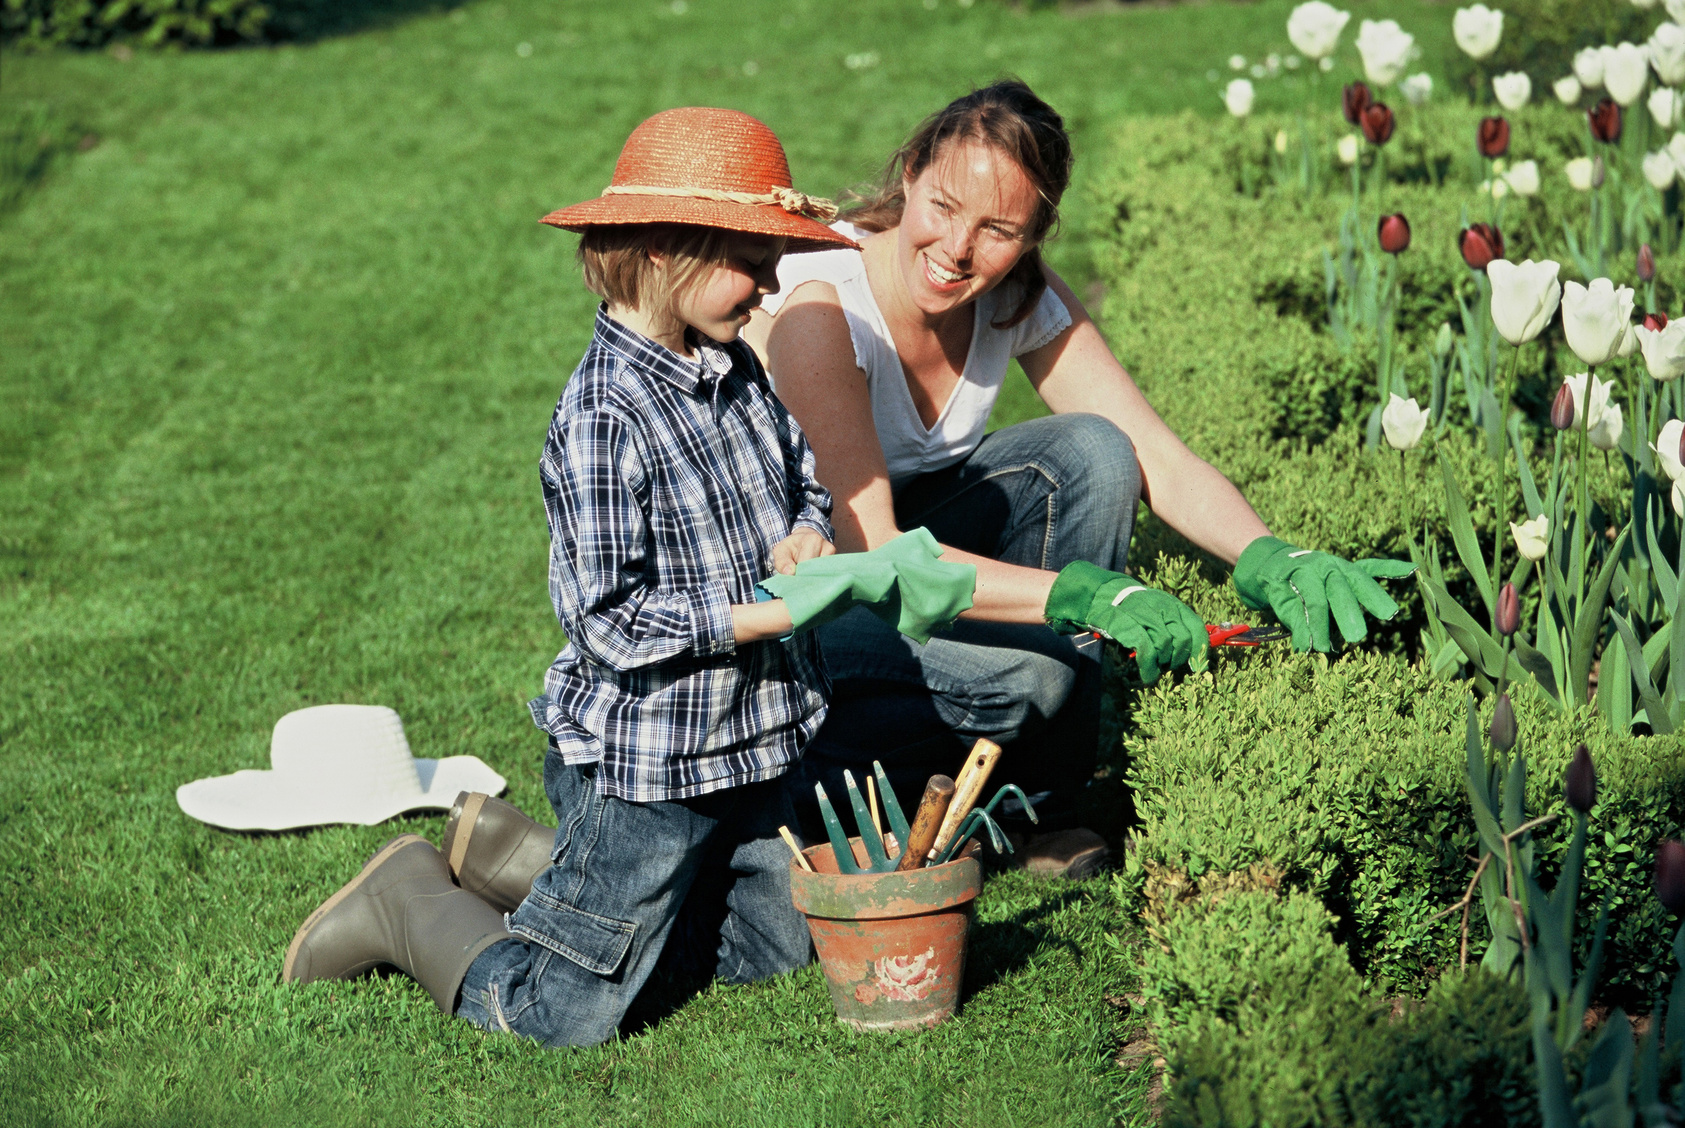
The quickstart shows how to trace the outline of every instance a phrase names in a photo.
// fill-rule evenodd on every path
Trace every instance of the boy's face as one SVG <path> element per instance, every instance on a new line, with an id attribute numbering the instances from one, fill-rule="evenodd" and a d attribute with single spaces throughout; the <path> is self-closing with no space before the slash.
<path id="1" fill-rule="evenodd" d="M 783 252 L 785 239 L 744 233 L 733 235 L 727 245 L 727 261 L 705 271 L 695 283 L 676 296 L 674 310 L 682 322 L 715 341 L 725 343 L 735 340 L 749 321 L 762 296 L 777 292 L 776 266 Z"/>

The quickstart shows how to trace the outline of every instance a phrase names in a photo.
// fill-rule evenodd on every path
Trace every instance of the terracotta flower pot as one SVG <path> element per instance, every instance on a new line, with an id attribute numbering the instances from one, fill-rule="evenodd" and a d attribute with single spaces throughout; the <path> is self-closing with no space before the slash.
<path id="1" fill-rule="evenodd" d="M 982 881 L 982 866 L 969 855 L 938 866 L 902 872 L 850 875 L 839 874 L 831 845 L 821 844 L 804 851 L 815 871 L 810 873 L 792 861 L 790 870 L 793 901 L 807 919 L 839 1021 L 858 1030 L 891 1030 L 933 1026 L 955 1013 L 964 972 L 968 929 Z M 852 842 L 859 862 L 869 862 L 856 838 Z"/>

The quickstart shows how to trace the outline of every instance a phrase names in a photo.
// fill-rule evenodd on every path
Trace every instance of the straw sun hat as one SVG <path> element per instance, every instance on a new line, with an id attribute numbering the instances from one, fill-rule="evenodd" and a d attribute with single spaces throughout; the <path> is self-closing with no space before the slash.
<path id="1" fill-rule="evenodd" d="M 726 109 L 686 107 L 659 112 L 636 127 L 623 148 L 610 184 L 599 197 L 552 212 L 541 222 L 576 231 L 599 225 L 673 223 L 690 224 L 787 238 L 786 253 L 857 247 L 857 243 L 825 226 L 838 214 L 835 203 L 795 191 L 782 145 L 768 127 L 748 114 Z"/>
<path id="2" fill-rule="evenodd" d="M 181 785 L 175 795 L 183 812 L 211 825 L 238 830 L 276 830 L 336 823 L 373 825 L 414 809 L 449 809 L 459 791 L 500 793 L 506 780 L 474 755 L 420 760 L 411 754 L 398 713 L 384 706 L 329 704 L 286 713 L 273 728 L 270 771 L 246 770 Z"/>

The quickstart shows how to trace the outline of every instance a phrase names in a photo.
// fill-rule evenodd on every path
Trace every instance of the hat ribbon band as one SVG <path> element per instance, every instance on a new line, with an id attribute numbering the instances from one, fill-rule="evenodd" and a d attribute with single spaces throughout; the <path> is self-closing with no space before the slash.
<path id="1" fill-rule="evenodd" d="M 827 223 L 835 219 L 839 211 L 838 205 L 831 200 L 807 195 L 792 188 L 775 187 L 766 193 L 752 193 L 692 187 L 675 187 L 636 185 L 611 185 L 603 190 L 602 195 L 636 195 L 702 199 L 750 205 L 771 205 L 781 207 L 788 212 Z"/>

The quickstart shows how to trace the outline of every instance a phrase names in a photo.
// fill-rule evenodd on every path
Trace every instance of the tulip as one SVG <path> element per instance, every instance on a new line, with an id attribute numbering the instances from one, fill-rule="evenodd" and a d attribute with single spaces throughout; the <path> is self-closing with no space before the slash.
<path id="1" fill-rule="evenodd" d="M 1228 84 L 1223 94 L 1223 101 L 1229 112 L 1236 117 L 1245 117 L 1251 112 L 1255 93 L 1251 82 L 1244 78 L 1236 78 Z"/>
<path id="2" fill-rule="evenodd" d="M 1550 423 L 1557 431 L 1569 431 L 1575 424 L 1575 398 L 1569 385 L 1565 383 L 1560 386 L 1553 400 L 1550 415 Z"/>
<path id="3" fill-rule="evenodd" d="M 1359 124 L 1363 110 L 1367 108 L 1373 100 L 1372 95 L 1367 85 L 1362 82 L 1354 82 L 1344 87 L 1342 93 L 1342 112 L 1346 120 L 1353 125 Z"/>
<path id="4" fill-rule="evenodd" d="M 1359 137 L 1354 134 L 1348 134 L 1340 138 L 1336 148 L 1337 156 L 1341 164 L 1347 166 L 1355 164 L 1359 157 Z"/>
<path id="5" fill-rule="evenodd" d="M 1652 449 L 1656 454 L 1663 471 L 1671 481 L 1679 481 L 1685 478 L 1685 465 L 1682 465 L 1681 448 L 1685 443 L 1685 423 L 1675 419 L 1667 422 L 1661 429 L 1656 443 L 1652 444 Z"/>
<path id="6" fill-rule="evenodd" d="M 1479 191 L 1484 194 L 1490 194 L 1494 200 L 1501 199 L 1509 193 L 1510 189 L 1507 179 L 1500 175 L 1496 180 L 1483 180 L 1479 186 Z"/>
<path id="7" fill-rule="evenodd" d="M 1556 313 L 1562 298 L 1562 287 L 1558 280 L 1559 264 L 1550 260 L 1536 263 L 1529 259 L 1518 265 L 1499 258 L 1490 262 L 1486 269 L 1492 288 L 1491 311 L 1495 326 L 1507 342 L 1518 346 L 1536 338 Z"/>
<path id="8" fill-rule="evenodd" d="M 1295 49 L 1307 57 L 1319 60 L 1332 54 L 1337 46 L 1339 37 L 1350 18 L 1350 13 L 1338 10 L 1323 0 L 1310 0 L 1297 6 L 1290 13 L 1287 23 L 1288 36 Z"/>
<path id="9" fill-rule="evenodd" d="M 1384 103 L 1373 102 L 1363 110 L 1359 124 L 1367 141 L 1376 145 L 1384 145 L 1392 136 L 1396 122 L 1392 111 Z"/>
<path id="10" fill-rule="evenodd" d="M 1646 103 L 1652 117 L 1661 129 L 1671 128 L 1680 117 L 1680 96 L 1678 92 L 1668 87 L 1658 87 L 1650 95 Z"/>
<path id="11" fill-rule="evenodd" d="M 1600 154 L 1593 158 L 1592 163 L 1591 184 L 1593 188 L 1601 188 L 1605 182 L 1606 172 L 1605 165 L 1602 155 Z"/>
<path id="12" fill-rule="evenodd" d="M 1402 213 L 1395 213 L 1381 218 L 1377 227 L 1377 236 L 1381 250 L 1397 256 L 1409 247 L 1411 236 L 1410 228 L 1408 222 Z"/>
<path id="13" fill-rule="evenodd" d="M 1466 263 L 1472 270 L 1483 271 L 1494 259 L 1502 259 L 1504 252 L 1502 236 L 1498 229 L 1487 223 L 1478 223 L 1461 231 L 1458 242 L 1460 252 Z"/>
<path id="14" fill-rule="evenodd" d="M 1502 176 L 1502 180 L 1518 195 L 1524 197 L 1531 197 L 1537 194 L 1540 189 L 1540 177 L 1536 160 L 1529 160 L 1514 163 Z"/>
<path id="15" fill-rule="evenodd" d="M 1667 327 L 1669 319 L 1666 314 L 1658 311 L 1653 313 L 1646 313 L 1639 327 L 1652 331 L 1659 332 Z M 1653 265 L 1651 271 L 1653 275 Z"/>
<path id="16" fill-rule="evenodd" d="M 1614 47 L 1604 47 L 1600 49 L 1603 60 L 1604 83 L 1611 97 L 1623 107 L 1634 105 L 1640 97 L 1648 80 L 1649 58 L 1644 49 L 1629 42 L 1624 42 Z"/>
<path id="17" fill-rule="evenodd" d="M 1576 750 L 1565 774 L 1565 797 L 1568 805 L 1582 815 L 1588 813 L 1595 804 L 1597 792 L 1596 772 L 1587 746 L 1582 743 Z"/>
<path id="18" fill-rule="evenodd" d="M 1453 21 L 1453 33 L 1457 46 L 1475 60 L 1485 59 L 1495 51 L 1501 38 L 1503 23 L 1503 12 L 1489 9 L 1485 5 L 1477 3 L 1469 7 L 1455 10 Z"/>
<path id="19" fill-rule="evenodd" d="M 1510 113 L 1519 112 L 1530 100 L 1532 89 L 1530 77 L 1524 72 L 1510 72 L 1493 78 L 1494 93 L 1499 103 Z"/>
<path id="20" fill-rule="evenodd" d="M 1665 151 L 1659 151 L 1646 154 L 1641 161 L 1642 172 L 1647 182 L 1659 191 L 1665 191 L 1673 182 L 1677 174 L 1677 167 L 1670 154 Z"/>
<path id="21" fill-rule="evenodd" d="M 1658 0 L 1631 0 L 1633 7 L 1642 10 L 1648 10 L 1653 8 Z"/>
<path id="22" fill-rule="evenodd" d="M 1636 331 L 1638 326 L 1629 324 L 1622 336 L 1621 341 L 1616 351 L 1616 357 L 1621 358 L 1629 358 L 1639 350 L 1639 341 Z"/>
<path id="23" fill-rule="evenodd" d="M 1593 162 L 1591 158 L 1581 157 L 1569 160 L 1564 166 L 1566 174 L 1571 186 L 1575 189 L 1581 191 L 1588 191 L 1592 189 L 1593 169 Z"/>
<path id="24" fill-rule="evenodd" d="M 1587 432 L 1587 438 L 1594 448 L 1608 452 L 1617 449 L 1624 428 L 1622 410 L 1618 404 L 1609 404 L 1594 421 Z"/>
<path id="25" fill-rule="evenodd" d="M 1490 116 L 1482 119 L 1477 128 L 1477 147 L 1481 155 L 1489 159 L 1501 157 L 1506 153 L 1510 142 L 1510 126 L 1506 119 L 1500 116 Z"/>
<path id="26" fill-rule="evenodd" d="M 1600 141 L 1611 143 L 1618 141 L 1622 131 L 1622 112 L 1620 106 L 1610 98 L 1606 97 L 1601 99 L 1588 111 L 1588 119 L 1592 133 Z"/>
<path id="27" fill-rule="evenodd" d="M 1433 80 L 1429 74 L 1423 72 L 1406 77 L 1399 84 L 1399 88 L 1409 103 L 1414 106 L 1424 105 L 1430 100 L 1433 88 Z"/>
<path id="28" fill-rule="evenodd" d="M 1389 19 L 1380 21 L 1362 20 L 1356 45 L 1362 58 L 1367 81 L 1379 86 L 1390 85 L 1400 77 L 1409 61 L 1414 44 L 1414 37 L 1402 30 L 1396 21 Z"/>
<path id="29" fill-rule="evenodd" d="M 1573 69 L 1578 82 L 1586 89 L 1596 89 L 1602 86 L 1604 81 L 1604 62 L 1600 47 L 1587 47 L 1576 53 L 1573 60 Z"/>
<path id="30" fill-rule="evenodd" d="M 1444 322 L 1435 337 L 1434 350 L 1435 355 L 1443 359 L 1449 356 L 1454 344 L 1454 336 L 1449 322 Z"/>
<path id="31" fill-rule="evenodd" d="M 1685 518 L 1685 481 L 1675 480 L 1670 494 L 1672 507 L 1678 517 Z"/>
<path id="32" fill-rule="evenodd" d="M 1685 83 L 1685 28 L 1673 22 L 1663 22 L 1656 29 L 1646 45 L 1651 65 L 1662 83 L 1671 87 Z"/>
<path id="33" fill-rule="evenodd" d="M 1563 105 L 1574 106 L 1579 102 L 1582 92 L 1580 80 L 1573 75 L 1569 75 L 1557 80 L 1553 85 L 1553 93 Z"/>
<path id="34" fill-rule="evenodd" d="M 1662 0 L 1669 17 L 1673 22 L 1685 24 L 1685 0 Z"/>
<path id="35" fill-rule="evenodd" d="M 1518 595 L 1513 583 L 1507 582 L 1501 586 L 1497 602 L 1494 624 L 1500 635 L 1506 637 L 1513 635 L 1519 626 L 1520 608 Z"/>
<path id="36" fill-rule="evenodd" d="M 1685 320 L 1675 320 L 1670 324 L 1664 315 L 1650 315 L 1635 331 L 1650 375 L 1659 382 L 1668 383 L 1685 375 Z"/>
<path id="37" fill-rule="evenodd" d="M 1549 552 L 1549 519 L 1547 515 L 1542 514 L 1520 524 L 1510 523 L 1510 528 L 1520 556 L 1531 562 L 1539 561 Z"/>
<path id="38" fill-rule="evenodd" d="M 1568 388 L 1573 398 L 1574 420 L 1585 417 L 1581 414 L 1589 410 L 1588 435 L 1602 428 L 1606 434 L 1612 429 L 1614 438 L 1618 440 L 1622 425 L 1618 420 L 1611 422 L 1608 416 L 1620 414 L 1618 406 L 1609 403 L 1614 383 L 1591 377 L 1591 396 L 1589 408 L 1586 403 L 1587 373 L 1582 373 L 1564 378 L 1564 387 Z M 1599 449 L 1611 449 L 1611 447 L 1599 447 Z"/>
<path id="39" fill-rule="evenodd" d="M 1420 442 L 1429 421 L 1429 413 L 1420 407 L 1414 398 L 1407 399 L 1392 393 L 1382 414 L 1381 423 L 1384 439 L 1394 450 L 1405 451 L 1414 449 Z"/>
<path id="40" fill-rule="evenodd" d="M 1675 839 L 1662 842 L 1657 850 L 1655 866 L 1655 887 L 1658 898 L 1669 912 L 1678 915 L 1685 912 L 1685 845 Z"/>
<path id="41" fill-rule="evenodd" d="M 1666 150 L 1679 168 L 1685 169 L 1685 132 L 1676 132 L 1667 145 Z"/>
<path id="42" fill-rule="evenodd" d="M 1507 752 L 1514 748 L 1518 735 L 1516 718 L 1508 692 L 1499 694 L 1488 733 L 1488 739 L 1494 749 L 1501 752 Z"/>
<path id="43" fill-rule="evenodd" d="M 1646 243 L 1641 246 L 1637 254 L 1636 265 L 1636 272 L 1641 281 L 1647 283 L 1653 280 L 1655 276 L 1655 264 L 1654 255 L 1650 245 Z M 1660 315 L 1662 319 L 1661 326 L 1650 325 L 1650 320 L 1657 315 L 1647 315 L 1645 324 L 1653 328 L 1665 327 L 1666 321 L 1665 314 Z"/>
<path id="44" fill-rule="evenodd" d="M 1603 365 L 1615 356 L 1623 334 L 1631 321 L 1634 291 L 1629 287 L 1617 287 L 1607 278 L 1596 278 L 1588 288 L 1572 280 L 1566 283 L 1561 301 L 1565 337 L 1570 348 L 1588 366 Z"/>

